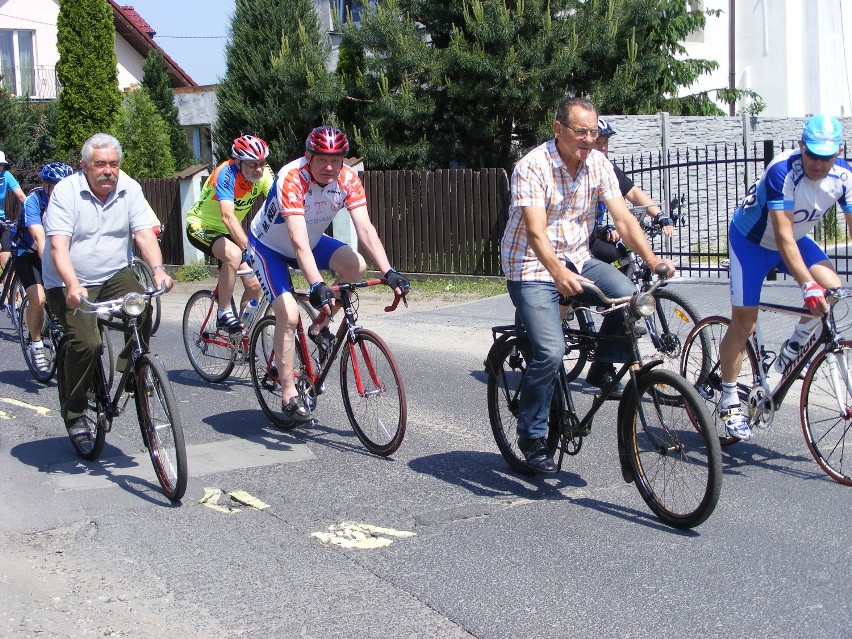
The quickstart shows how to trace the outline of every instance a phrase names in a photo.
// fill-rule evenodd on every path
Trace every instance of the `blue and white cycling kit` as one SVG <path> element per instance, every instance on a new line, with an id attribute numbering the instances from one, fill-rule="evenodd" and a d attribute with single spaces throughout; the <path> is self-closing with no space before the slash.
<path id="1" fill-rule="evenodd" d="M 809 268 L 818 262 L 828 260 L 827 256 L 808 235 L 818 223 L 836 203 L 844 213 L 852 213 L 852 168 L 843 158 L 837 158 L 828 175 L 820 180 L 812 180 L 806 177 L 802 164 L 801 151 L 794 149 L 778 156 L 769 164 L 763 176 L 752 185 L 745 199 L 735 212 L 731 222 L 729 237 L 731 299 L 733 306 L 754 306 L 758 304 L 763 281 L 772 267 L 787 272 L 776 243 L 770 214 L 772 210 L 793 211 L 793 234 L 805 264 Z"/>

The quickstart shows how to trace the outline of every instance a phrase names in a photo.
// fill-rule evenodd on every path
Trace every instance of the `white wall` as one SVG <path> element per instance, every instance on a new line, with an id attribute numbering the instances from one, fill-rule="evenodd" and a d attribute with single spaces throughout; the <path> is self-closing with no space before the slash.
<path id="1" fill-rule="evenodd" d="M 56 22 L 59 10 L 57 0 L 0 0 L 0 28 L 5 29 L 35 31 L 35 66 L 55 66 L 58 61 Z"/>
<path id="2" fill-rule="evenodd" d="M 852 3 L 848 0 L 739 0 L 735 5 L 735 81 L 737 88 L 753 90 L 760 94 L 767 108 L 760 114 L 767 117 L 802 117 L 813 113 L 826 112 L 838 116 L 849 116 L 852 112 L 849 72 L 852 60 Z M 681 91 L 681 95 L 728 86 L 729 64 L 729 16 L 730 0 L 705 0 L 704 8 L 722 10 L 720 17 L 708 16 L 703 41 L 684 43 L 690 57 L 716 60 L 720 66 L 718 70 L 702 79 L 695 85 Z M 727 113 L 727 105 L 720 105 Z"/>

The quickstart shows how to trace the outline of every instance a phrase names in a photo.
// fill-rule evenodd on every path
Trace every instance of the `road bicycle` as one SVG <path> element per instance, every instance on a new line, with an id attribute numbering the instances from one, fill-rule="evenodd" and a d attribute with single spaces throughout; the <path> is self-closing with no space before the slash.
<path id="1" fill-rule="evenodd" d="M 30 349 L 32 342 L 27 317 L 30 299 L 26 296 L 21 307 L 18 328 L 18 338 L 26 364 L 34 379 L 43 384 L 48 384 L 55 374 L 57 363 L 57 352 L 64 330 L 60 322 L 53 314 L 47 304 L 44 305 L 43 318 L 40 333 L 46 359 L 48 363 L 48 369 L 44 371 L 39 370 L 34 363 Z M 99 325 L 102 343 L 101 356 L 106 375 L 107 387 L 111 388 L 114 380 L 115 364 L 113 357 L 113 347 L 108 335 L 107 326 Z"/>
<path id="2" fill-rule="evenodd" d="M 331 287 L 339 296 L 342 317 L 331 345 L 323 348 L 309 340 L 300 315 L 295 336 L 294 371 L 283 373 L 294 375 L 299 397 L 312 412 L 316 407 L 319 395 L 325 391 L 325 382 L 335 359 L 340 354 L 339 375 L 344 408 L 354 432 L 366 448 L 376 455 L 389 456 L 402 444 L 407 422 L 407 405 L 404 387 L 397 365 L 386 344 L 376 333 L 357 325 L 357 289 L 386 283 L 385 279 L 371 279 L 355 283 L 340 283 Z M 282 410 L 281 378 L 276 366 L 273 347 L 275 317 L 263 317 L 252 330 L 248 360 L 253 386 L 263 412 L 278 427 L 287 427 Z M 395 295 L 393 303 L 384 309 L 388 312 L 395 310 L 403 296 Z M 306 303 L 309 294 L 296 292 L 293 296 Z M 318 314 L 316 322 L 324 321 L 323 314 Z"/>
<path id="3" fill-rule="evenodd" d="M 655 311 L 654 296 L 667 269 L 661 264 L 657 279 L 648 291 L 610 300 L 597 286 L 584 283 L 584 288 L 598 295 L 603 309 L 596 311 L 603 315 L 623 310 L 625 317 L 625 334 L 612 336 L 562 325 L 566 340 L 566 356 L 569 360 L 573 351 L 581 348 L 592 349 L 604 340 L 630 344 L 631 356 L 616 373 L 615 379 L 596 395 L 588 412 L 581 416 L 572 396 L 571 382 L 565 362 L 559 367 L 548 423 L 547 445 L 549 453 L 558 454 L 557 467 L 561 470 L 565 455 L 573 456 L 580 452 L 584 438 L 590 434 L 594 417 L 625 376 L 630 376 L 618 405 L 617 440 L 622 476 L 625 481 L 635 483 L 644 501 L 661 520 L 675 528 L 689 528 L 699 525 L 711 515 L 718 501 L 722 479 L 721 451 L 707 409 L 693 386 L 680 375 L 660 367 L 660 360 L 643 361 L 634 326 Z M 491 427 L 498 448 L 510 467 L 521 473 L 531 475 L 537 472 L 525 459 L 518 446 L 517 425 L 521 387 L 531 355 L 531 347 L 524 328 L 515 324 L 492 327 L 494 342 L 488 354 L 487 400 Z"/>
<path id="4" fill-rule="evenodd" d="M 150 290 L 156 288 L 152 269 L 145 261 L 138 257 L 131 251 L 129 266 L 132 269 L 138 280 L 145 290 Z M 152 327 L 151 332 L 152 337 L 155 334 L 159 327 L 161 320 L 161 301 L 158 296 L 151 300 Z"/>
<path id="5" fill-rule="evenodd" d="M 15 267 L 16 257 L 14 250 L 7 263 L 5 268 L 0 275 L 0 311 L 5 311 L 11 322 L 14 329 L 18 331 L 20 319 L 20 308 L 26 296 L 25 290 L 21 284 L 17 276 Z"/>
<path id="6" fill-rule="evenodd" d="M 636 328 L 643 337 L 639 342 L 642 361 L 660 360 L 662 368 L 679 373 L 683 343 L 690 332 L 702 316 L 681 294 L 668 288 L 668 282 L 664 282 L 654 289 L 655 312 L 643 318 Z M 594 359 L 594 341 L 576 339 L 577 333 L 568 332 L 565 339 L 572 339 L 570 355 L 566 361 L 566 371 L 570 382 L 578 376 L 586 364 Z M 654 284 L 654 273 L 634 251 L 625 256 L 626 264 L 615 263 L 635 284 L 639 292 L 648 292 Z M 580 304 L 571 302 L 562 317 L 566 328 L 582 333 L 595 332 L 594 316 Z M 650 242 L 662 234 L 662 227 L 655 224 L 646 214 L 647 206 L 630 209 L 639 220 Z M 670 216 L 673 226 L 680 227 L 687 225 L 687 219 L 683 211 L 684 197 L 673 199 L 670 205 Z"/>
<path id="7" fill-rule="evenodd" d="M 208 289 L 196 291 L 188 300 L 184 310 L 182 326 L 183 341 L 191 365 L 198 375 L 206 381 L 213 383 L 223 383 L 230 375 L 237 364 L 243 365 L 247 362 L 250 338 L 253 328 L 260 319 L 273 313 L 264 294 L 258 301 L 258 305 L 251 318 L 241 333 L 231 334 L 216 326 L 218 299 L 218 284 L 212 291 Z M 299 307 L 312 321 L 317 313 L 307 301 L 299 300 Z M 237 271 L 237 276 L 242 277 L 253 274 L 251 268 Z M 236 317 L 240 315 L 232 297 L 231 309 Z"/>
<path id="8" fill-rule="evenodd" d="M 96 460 L 100 455 L 104 447 L 106 433 L 111 430 L 114 419 L 124 412 L 132 395 L 144 444 L 149 453 L 158 480 L 166 496 L 173 501 L 179 501 L 184 495 L 188 479 L 188 465 L 183 432 L 177 403 L 165 368 L 158 357 L 148 351 L 148 347 L 140 337 L 139 318 L 152 298 L 165 293 L 165 287 L 155 291 L 148 290 L 144 293 L 130 293 L 120 298 L 93 303 L 84 297 L 78 312 L 98 314 L 98 323 L 128 335 L 131 343 L 130 358 L 111 397 L 106 374 L 101 358 L 96 363 L 85 416 L 88 434 L 69 436 L 78 454 L 86 460 Z M 57 354 L 58 386 L 60 402 L 64 404 L 68 392 L 64 363 L 69 354 L 70 338 L 64 336 L 60 342 Z"/>
<path id="9" fill-rule="evenodd" d="M 841 335 L 838 325 L 847 322 L 852 311 L 852 292 L 838 288 L 826 290 L 826 298 L 830 305 L 830 312 L 823 317 L 819 328 L 812 333 L 789 368 L 771 388 L 768 375 L 777 355 L 765 347 L 758 320 L 755 331 L 747 341 L 743 363 L 737 382 L 739 400 L 747 408 L 749 428 L 763 429 L 770 426 L 789 391 L 802 378 L 800 394 L 800 421 L 805 441 L 811 454 L 825 473 L 839 483 L 852 486 L 852 343 Z M 692 382 L 714 417 L 714 427 L 723 445 L 735 444 L 739 439 L 728 436 L 717 412 L 722 390 L 719 347 L 730 323 L 730 318 L 716 315 L 705 318 L 696 325 L 684 343 L 682 363 L 683 374 Z M 771 303 L 759 303 L 759 312 L 771 312 L 798 317 L 811 314 L 806 308 Z"/>

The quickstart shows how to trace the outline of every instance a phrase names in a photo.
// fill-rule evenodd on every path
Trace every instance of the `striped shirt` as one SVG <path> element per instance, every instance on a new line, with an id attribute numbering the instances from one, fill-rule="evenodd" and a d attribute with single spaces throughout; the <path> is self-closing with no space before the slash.
<path id="1" fill-rule="evenodd" d="M 570 260 L 580 272 L 585 262 L 590 258 L 589 239 L 596 218 L 598 201 L 617 197 L 621 194 L 611 162 L 601 153 L 593 149 L 574 179 L 557 153 L 555 140 L 549 140 L 531 151 L 516 164 L 512 177 L 509 218 L 501 243 L 502 267 L 507 280 L 552 282 L 553 278 L 540 262 L 528 243 L 527 230 L 522 217 L 522 207 L 543 207 L 547 213 L 547 234 L 556 255 L 564 263 Z"/>

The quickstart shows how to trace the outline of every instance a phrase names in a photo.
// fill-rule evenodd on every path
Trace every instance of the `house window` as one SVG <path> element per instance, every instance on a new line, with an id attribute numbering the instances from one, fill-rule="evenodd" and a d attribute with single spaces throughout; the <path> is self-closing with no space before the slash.
<path id="1" fill-rule="evenodd" d="M 345 23 L 347 16 L 351 14 L 353 22 L 360 23 L 360 16 L 366 5 L 375 8 L 376 0 L 329 0 L 332 2 L 333 10 L 341 25 Z"/>
<path id="2" fill-rule="evenodd" d="M 0 74 L 2 74 L 2 87 L 16 96 L 35 97 L 34 31 L 0 29 Z"/>

